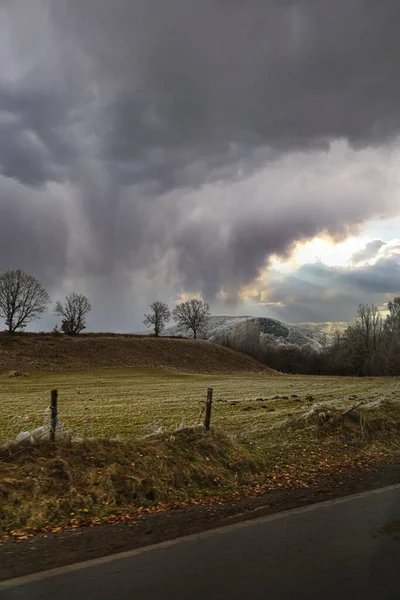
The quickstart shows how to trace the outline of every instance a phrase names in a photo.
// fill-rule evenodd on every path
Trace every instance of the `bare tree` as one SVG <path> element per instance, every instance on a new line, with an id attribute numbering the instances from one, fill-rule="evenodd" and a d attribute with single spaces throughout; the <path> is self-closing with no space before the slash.
<path id="1" fill-rule="evenodd" d="M 63 305 L 59 300 L 56 304 L 55 309 L 55 315 L 62 317 L 62 323 L 61 328 L 63 332 L 69 335 L 78 335 L 86 326 L 85 316 L 91 311 L 91 306 L 87 298 L 83 295 L 75 293 L 72 293 L 67 296 Z"/>
<path id="2" fill-rule="evenodd" d="M 376 352 L 379 338 L 381 334 L 383 326 L 382 318 L 378 308 L 374 304 L 370 305 L 366 304 L 360 304 L 358 308 L 358 313 L 354 327 L 359 336 L 362 343 L 367 351 L 372 349 Z"/>
<path id="3" fill-rule="evenodd" d="M 358 313 L 355 322 L 355 327 L 356 331 L 359 335 L 363 345 L 364 345 L 367 352 L 370 348 L 371 337 L 372 328 L 371 309 L 370 305 L 360 304 L 358 308 Z"/>
<path id="4" fill-rule="evenodd" d="M 372 334 L 373 348 L 375 352 L 378 350 L 378 345 L 382 335 L 383 327 L 384 326 L 382 316 L 378 308 L 373 303 L 371 306 L 371 316 Z"/>
<path id="5" fill-rule="evenodd" d="M 21 270 L 8 270 L 0 276 L 0 317 L 5 318 L 5 323 L 9 333 L 13 333 L 19 329 L 24 329 L 28 323 L 40 317 L 45 312 L 50 301 L 48 293 L 34 277 Z"/>
<path id="6" fill-rule="evenodd" d="M 394 297 L 393 301 L 390 301 L 388 304 L 389 315 L 387 317 L 385 323 L 385 330 L 391 334 L 399 335 L 400 331 L 400 297 Z"/>
<path id="7" fill-rule="evenodd" d="M 393 300 L 388 303 L 389 314 L 388 314 L 384 324 L 384 346 L 385 366 L 385 370 L 384 374 L 396 375 L 400 375 L 400 297 L 398 296 L 393 298 Z"/>
<path id="8" fill-rule="evenodd" d="M 348 326 L 344 332 L 334 340 L 326 356 L 330 355 L 330 367 L 338 373 L 347 375 L 354 374 L 362 376 L 380 374 L 384 368 L 383 331 L 383 322 L 381 314 L 378 307 L 373 304 L 361 304 L 358 308 L 357 316 L 353 324 Z"/>
<path id="9" fill-rule="evenodd" d="M 182 329 L 183 329 L 187 332 L 192 331 L 194 339 L 196 339 L 199 332 L 206 327 L 207 320 L 210 315 L 209 305 L 201 300 L 195 299 L 190 300 L 180 304 L 173 310 L 172 314 L 174 319 Z"/>
<path id="10" fill-rule="evenodd" d="M 155 301 L 150 305 L 151 313 L 149 314 L 145 314 L 145 319 L 143 323 L 148 327 L 154 327 L 154 336 L 158 337 L 165 327 L 165 324 L 171 319 L 171 314 L 167 304 L 163 302 L 159 301 Z"/>

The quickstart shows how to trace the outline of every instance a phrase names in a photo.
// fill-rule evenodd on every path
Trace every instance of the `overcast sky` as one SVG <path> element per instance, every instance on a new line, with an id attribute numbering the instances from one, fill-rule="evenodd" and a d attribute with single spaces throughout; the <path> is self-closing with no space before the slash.
<path id="1" fill-rule="evenodd" d="M 209 302 L 215 314 L 258 314 L 290 321 L 330 321 L 351 319 L 360 301 L 381 304 L 400 291 L 400 35 L 400 4 L 397 0 L 200 0 L 0 0 L 0 271 L 20 267 L 41 280 L 55 302 L 71 290 L 87 294 L 94 307 L 88 323 L 90 329 L 128 331 L 142 329 L 143 312 L 150 300 L 161 299 L 173 306 L 178 299 L 199 295 Z M 34 325 L 38 330 L 52 326 L 55 319 L 50 314 Z"/>

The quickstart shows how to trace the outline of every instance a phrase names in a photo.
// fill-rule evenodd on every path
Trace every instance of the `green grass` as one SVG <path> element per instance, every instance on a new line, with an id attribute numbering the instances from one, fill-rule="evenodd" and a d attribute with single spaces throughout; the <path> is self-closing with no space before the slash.
<path id="1" fill-rule="evenodd" d="M 27 377 L 9 378 L 6 374 L 0 375 L 0 444 L 10 440 L 21 431 L 31 430 L 50 418 L 46 411 L 50 402 L 50 390 L 57 387 L 59 394 L 59 411 L 61 423 L 75 431 L 77 435 L 90 438 L 107 437 L 129 440 L 160 430 L 193 425 L 197 422 L 209 386 L 214 388 L 213 424 L 226 431 L 238 435 L 242 438 L 260 443 L 267 443 L 266 435 L 289 416 L 300 414 L 308 407 L 307 395 L 311 395 L 317 401 L 345 407 L 361 400 L 366 401 L 380 399 L 400 400 L 400 380 L 392 378 L 355 378 L 249 375 L 190 375 L 158 370 L 134 369 L 110 369 L 89 372 L 33 373 Z M 301 403 L 290 397 L 295 394 L 300 397 Z M 277 399 L 273 396 L 288 396 L 287 400 Z M 256 402 L 261 396 L 266 402 Z"/>

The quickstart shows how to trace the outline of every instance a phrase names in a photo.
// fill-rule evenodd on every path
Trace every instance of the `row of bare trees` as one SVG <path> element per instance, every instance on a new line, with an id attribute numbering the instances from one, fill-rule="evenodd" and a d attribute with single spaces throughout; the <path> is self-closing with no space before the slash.
<path id="1" fill-rule="evenodd" d="M 148 328 L 153 328 L 154 336 L 158 337 L 165 328 L 166 324 L 172 317 L 182 331 L 192 334 L 194 339 L 197 339 L 198 335 L 204 330 L 207 320 L 210 315 L 209 305 L 201 300 L 197 299 L 192 299 L 177 305 L 175 309 L 171 312 L 167 304 L 160 301 L 153 302 L 150 307 L 150 313 L 145 315 L 144 323 Z"/>
<path id="2" fill-rule="evenodd" d="M 31 322 L 41 317 L 46 311 L 50 303 L 49 294 L 37 279 L 21 270 L 8 270 L 0 276 L 0 318 L 3 318 L 10 334 L 23 329 Z M 198 299 L 192 299 L 178 305 L 171 313 L 166 303 L 159 301 L 153 302 L 150 307 L 151 312 L 145 315 L 144 323 L 149 327 L 153 328 L 155 336 L 159 336 L 165 328 L 166 324 L 172 317 L 182 331 L 192 334 L 195 339 L 204 328 L 210 313 L 208 304 Z M 57 301 L 54 308 L 54 315 L 61 317 L 61 326 L 54 329 L 70 335 L 77 335 L 86 328 L 86 316 L 91 310 L 91 305 L 87 297 L 81 294 L 73 293 L 67 295 L 64 302 Z"/>
<path id="3" fill-rule="evenodd" d="M 41 317 L 46 311 L 50 302 L 49 294 L 37 279 L 21 270 L 8 270 L 0 276 L 0 318 L 3 318 L 10 334 L 23 329 L 31 322 Z M 61 317 L 61 331 L 69 335 L 76 335 L 86 328 L 86 315 L 91 311 L 91 306 L 87 298 L 83 294 L 72 293 L 67 295 L 64 302 L 59 301 L 55 304 L 54 315 Z"/>

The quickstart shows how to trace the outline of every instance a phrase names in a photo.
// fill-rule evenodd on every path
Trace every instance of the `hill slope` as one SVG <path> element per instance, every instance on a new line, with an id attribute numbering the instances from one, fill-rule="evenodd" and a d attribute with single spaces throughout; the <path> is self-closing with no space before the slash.
<path id="1" fill-rule="evenodd" d="M 310 329 L 304 328 L 294 325 L 285 324 L 277 320 L 269 318 L 244 316 L 239 317 L 223 316 L 213 316 L 208 319 L 206 329 L 203 335 L 204 338 L 210 341 L 219 341 L 237 336 L 243 338 L 253 335 L 258 335 L 260 340 L 276 346 L 285 346 L 292 345 L 300 347 L 310 347 L 317 351 L 321 349 L 321 345 L 315 337 Z M 182 335 L 185 333 L 178 326 L 167 328 L 163 335 Z"/>
<path id="2" fill-rule="evenodd" d="M 109 367 L 130 367 L 172 369 L 184 372 L 212 374 L 262 372 L 274 372 L 247 356 L 206 341 L 197 341 L 182 339 L 158 338 L 123 335 L 83 335 L 78 337 L 26 334 L 11 337 L 6 334 L 0 334 L 0 372 L 15 370 L 21 371 L 46 370 L 58 371 L 65 370 L 80 370 Z"/>
<path id="3" fill-rule="evenodd" d="M 295 326 L 306 334 L 322 344 L 328 344 L 332 343 L 335 337 L 336 333 L 343 333 L 350 323 L 343 321 L 338 322 L 328 322 L 312 323 L 308 322 L 302 323 L 296 323 Z"/>

